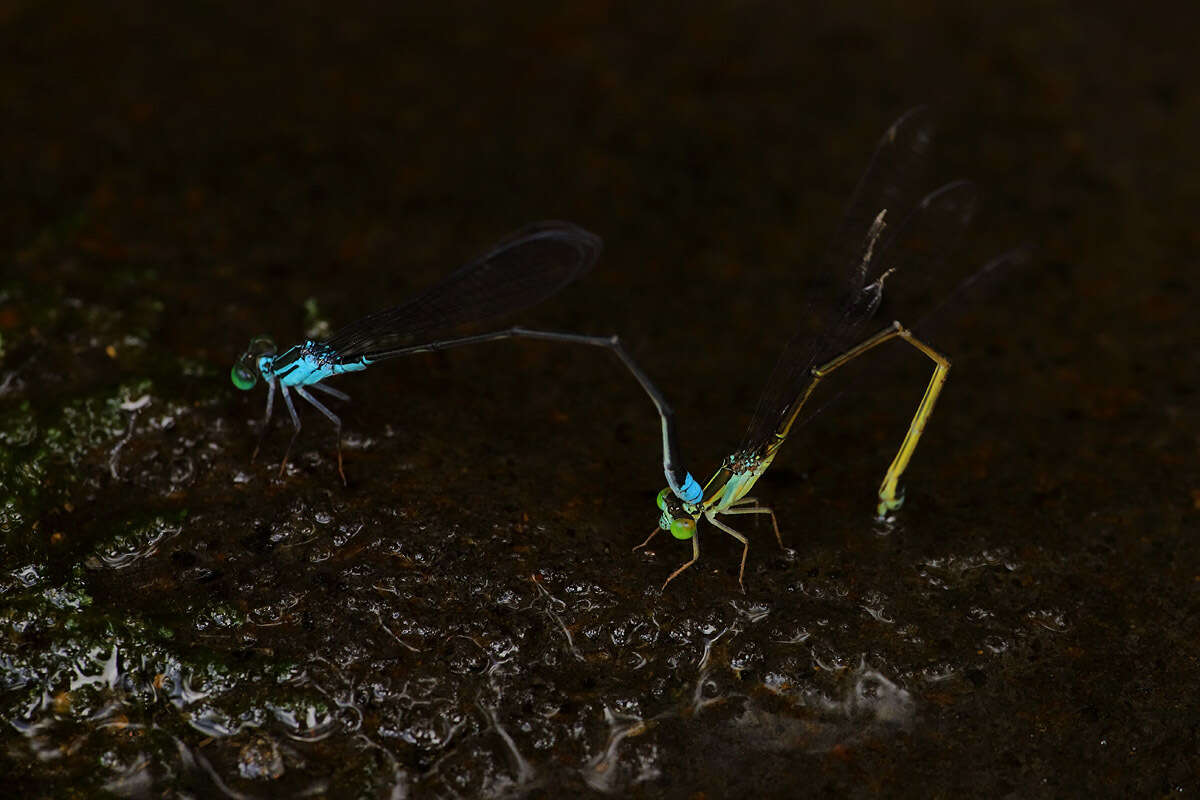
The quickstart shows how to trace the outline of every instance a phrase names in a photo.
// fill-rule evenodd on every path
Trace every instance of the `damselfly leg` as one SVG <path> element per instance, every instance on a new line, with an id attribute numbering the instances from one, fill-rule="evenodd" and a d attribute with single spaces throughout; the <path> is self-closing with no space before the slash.
<path id="1" fill-rule="evenodd" d="M 276 379 L 267 380 L 268 388 L 268 394 L 266 408 L 263 421 L 251 459 L 251 464 L 255 461 L 264 440 L 269 427 L 270 420 L 273 412 L 273 407 L 276 389 Z"/>
<path id="2" fill-rule="evenodd" d="M 654 529 L 646 539 L 639 544 L 633 547 L 632 550 L 634 552 L 646 546 L 663 528 L 655 527 Z"/>
<path id="3" fill-rule="evenodd" d="M 338 470 L 343 482 L 343 486 L 347 485 L 343 464 L 341 444 L 341 432 L 342 424 L 340 418 L 319 401 L 311 395 L 301 386 L 295 386 L 296 394 L 309 403 L 334 424 L 337 443 Z M 319 384 L 313 384 L 313 388 L 326 388 Z"/>
<path id="4" fill-rule="evenodd" d="M 318 400 L 303 386 L 291 386 L 297 395 L 315 408 L 334 424 L 337 441 L 338 471 L 343 481 L 343 485 L 347 485 L 343 464 L 341 441 L 341 419 L 324 404 Z M 301 429 L 299 415 L 290 397 L 289 387 L 281 384 L 280 389 L 294 427 L 294 431 L 280 466 L 280 476 L 284 473 L 290 451 Z M 272 414 L 276 381 L 269 381 L 267 411 L 250 461 L 255 460 L 268 430 Z M 350 402 L 350 396 L 339 390 L 319 383 L 309 384 L 308 389 L 317 390 L 343 401 Z"/>
<path id="5" fill-rule="evenodd" d="M 776 538 L 781 550 L 788 550 L 783 544 L 776 516 L 772 508 L 759 505 L 758 499 L 751 497 L 745 497 L 720 513 L 727 515 L 766 514 L 770 516 Z"/>
<path id="6" fill-rule="evenodd" d="M 691 559 L 672 572 L 662 585 L 660 591 L 664 591 L 669 583 L 675 578 L 695 563 L 699 559 L 700 553 L 699 536 L 692 536 L 693 555 Z"/>
<path id="7" fill-rule="evenodd" d="M 301 423 L 286 385 L 281 384 L 280 389 L 294 427 L 294 432 L 290 439 L 279 469 L 279 477 L 283 476 L 287 461 L 291 450 L 301 430 Z"/>
<path id="8" fill-rule="evenodd" d="M 713 511 L 705 514 L 705 518 L 712 524 L 743 544 L 743 554 L 741 560 L 739 571 L 739 586 L 744 594 L 745 592 L 743 580 L 745 566 L 748 554 L 749 545 L 748 540 L 744 535 L 717 519 L 717 512 Z M 734 509 L 728 509 L 721 513 L 739 513 Z M 698 541 L 698 536 L 693 538 Z"/>

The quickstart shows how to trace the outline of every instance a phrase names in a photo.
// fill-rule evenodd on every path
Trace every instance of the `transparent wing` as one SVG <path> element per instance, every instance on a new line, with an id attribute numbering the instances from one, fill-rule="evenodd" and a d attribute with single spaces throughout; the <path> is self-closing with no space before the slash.
<path id="1" fill-rule="evenodd" d="M 439 338 L 462 325 L 521 311 L 545 300 L 586 272 L 594 265 L 602 249 L 602 241 L 598 236 L 567 222 L 547 221 L 533 224 L 507 237 L 486 254 L 460 268 L 413 299 L 401 305 L 371 314 L 336 331 L 324 344 L 334 352 L 339 361 L 352 361 L 363 355 L 423 343 Z"/>
<path id="2" fill-rule="evenodd" d="M 792 408 L 811 378 L 811 368 L 832 358 L 864 338 L 861 329 L 879 307 L 880 289 L 876 281 L 887 269 L 902 266 L 896 263 L 901 244 L 919 230 L 926 232 L 931 225 L 920 222 L 944 212 L 938 202 L 926 207 L 920 195 L 927 179 L 935 123 L 927 107 L 913 108 L 894 123 L 882 137 L 865 172 L 853 192 L 842 221 L 821 262 L 818 283 L 802 316 L 801 329 L 785 346 L 760 397 L 740 451 L 753 452 L 772 439 L 780 424 L 791 415 Z M 883 291 L 888 292 L 892 280 L 902 279 L 899 274 L 888 277 Z M 937 242 L 930 238 L 927 244 L 931 249 Z M 872 229 L 881 221 L 882 231 Z"/>

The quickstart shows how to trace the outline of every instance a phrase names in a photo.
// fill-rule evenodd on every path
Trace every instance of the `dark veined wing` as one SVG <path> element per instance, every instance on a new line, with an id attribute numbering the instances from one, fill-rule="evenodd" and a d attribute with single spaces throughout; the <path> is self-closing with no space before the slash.
<path id="1" fill-rule="evenodd" d="M 867 169 L 853 193 L 842 222 L 822 262 L 825 288 L 810 299 L 801 330 L 787 343 L 763 391 L 738 453 L 753 453 L 773 439 L 781 424 L 793 414 L 795 405 L 812 378 L 811 369 L 830 360 L 866 338 L 865 324 L 873 317 L 884 294 L 890 298 L 895 285 L 911 280 L 924 287 L 938 278 L 946 254 L 960 239 L 976 208 L 976 191 L 968 181 L 949 184 L 922 198 L 920 193 L 926 184 L 934 123 L 925 106 L 906 112 L 883 136 Z"/>
<path id="2" fill-rule="evenodd" d="M 527 226 L 501 241 L 491 251 L 463 266 L 416 297 L 398 306 L 371 314 L 336 331 L 325 343 L 341 362 L 402 347 L 422 344 L 442 336 L 465 324 L 480 322 L 526 309 L 547 299 L 590 269 L 598 259 L 602 248 L 601 238 L 569 222 L 545 221 Z"/>

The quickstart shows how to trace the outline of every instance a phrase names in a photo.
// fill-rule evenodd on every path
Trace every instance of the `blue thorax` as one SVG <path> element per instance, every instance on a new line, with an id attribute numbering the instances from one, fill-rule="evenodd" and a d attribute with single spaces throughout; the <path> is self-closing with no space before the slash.
<path id="1" fill-rule="evenodd" d="M 309 340 L 301 346 L 291 348 L 286 352 L 277 356 L 265 355 L 259 358 L 258 367 L 265 381 L 278 380 L 282 386 L 305 386 L 315 384 L 329 377 L 343 373 L 364 370 L 370 362 L 367 358 L 363 357 L 356 361 L 344 363 L 338 361 L 337 353 L 323 344 Z"/>

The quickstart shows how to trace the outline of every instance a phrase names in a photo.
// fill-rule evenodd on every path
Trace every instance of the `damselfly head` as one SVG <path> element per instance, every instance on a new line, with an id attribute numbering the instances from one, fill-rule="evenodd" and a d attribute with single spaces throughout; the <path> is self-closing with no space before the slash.
<path id="1" fill-rule="evenodd" d="M 696 521 L 684 508 L 682 504 L 668 486 L 658 494 L 657 504 L 661 511 L 659 526 L 662 530 L 667 530 L 676 538 L 682 540 L 690 539 L 694 536 L 696 528 Z"/>
<path id="2" fill-rule="evenodd" d="M 231 370 L 231 380 L 234 386 L 241 390 L 249 390 L 256 384 L 261 374 L 261 359 L 274 356 L 277 350 L 273 341 L 269 336 L 261 335 L 251 340 L 246 350 L 239 358 Z"/>

